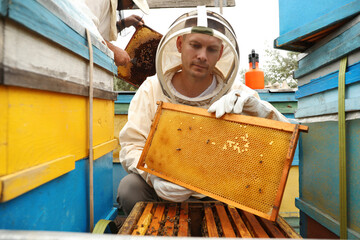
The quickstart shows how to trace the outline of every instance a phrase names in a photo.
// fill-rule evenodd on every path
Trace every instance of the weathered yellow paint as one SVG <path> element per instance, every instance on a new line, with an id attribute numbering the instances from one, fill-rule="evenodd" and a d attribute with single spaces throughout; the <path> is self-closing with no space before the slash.
<path id="1" fill-rule="evenodd" d="M 106 154 L 115 149 L 118 145 L 118 141 L 117 139 L 113 139 L 105 143 L 103 143 L 93 147 L 93 156 L 94 160 L 95 160 Z"/>
<path id="2" fill-rule="evenodd" d="M 121 129 L 123 128 L 127 121 L 127 115 L 115 115 L 114 126 L 114 138 L 118 140 L 119 143 L 119 134 Z M 120 145 L 118 145 L 113 152 L 113 162 L 119 162 L 119 152 L 121 148 Z"/>
<path id="3" fill-rule="evenodd" d="M 299 210 L 295 205 L 295 198 L 299 197 L 299 170 L 298 166 L 292 166 L 289 173 L 284 193 L 279 213 L 282 217 L 299 217 Z"/>
<path id="4" fill-rule="evenodd" d="M 8 118 L 6 117 L 8 114 L 8 99 L 7 95 L 8 95 L 7 87 L 1 86 L 0 87 L 0 176 L 2 176 L 6 174 L 7 170 L 7 161 L 6 163 L 7 155 L 7 143 L 8 145 L 7 138 L 7 130 Z"/>
<path id="5" fill-rule="evenodd" d="M 111 100 L 98 99 L 94 99 L 93 104 L 93 144 L 94 146 L 110 141 L 114 139 L 113 133 L 114 125 L 114 102 Z"/>
<path id="6" fill-rule="evenodd" d="M 61 158 L 50 161 L 27 169 L 16 173 L 7 175 L 0 178 L 0 184 L 2 187 L 0 194 L 0 202 L 4 202 L 12 199 L 39 186 L 64 174 L 74 169 L 75 169 L 75 159 L 73 155 L 69 155 Z"/>
<path id="7" fill-rule="evenodd" d="M 5 163 L 7 167 L 5 174 L 11 174 L 61 157 L 65 155 L 74 155 L 75 160 L 86 158 L 88 154 L 88 99 L 87 97 L 15 87 L 7 87 L 7 97 L 1 96 L 1 100 L 7 101 L 7 115 L 1 115 L 1 121 L 7 123 L 7 144 L 1 154 L 6 151 Z M 93 114 L 93 143 L 95 146 L 114 139 L 113 135 L 114 127 L 114 104 L 113 100 L 94 99 Z M 4 138 L 2 133 L 1 140 Z M 2 161 L 1 166 L 5 165 Z"/>

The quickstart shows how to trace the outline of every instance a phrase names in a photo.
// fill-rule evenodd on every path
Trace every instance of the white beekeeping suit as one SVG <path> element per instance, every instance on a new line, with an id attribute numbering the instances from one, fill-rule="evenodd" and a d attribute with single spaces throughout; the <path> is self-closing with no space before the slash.
<path id="1" fill-rule="evenodd" d="M 164 199 L 174 201 L 184 201 L 190 196 L 199 196 L 197 193 L 153 176 L 136 168 L 146 142 L 157 107 L 156 101 L 169 102 L 201 107 L 207 109 L 212 105 L 213 111 L 218 113 L 235 111 L 242 114 L 265 117 L 277 120 L 288 121 L 270 104 L 260 100 L 257 92 L 247 87 L 237 79 L 237 75 L 239 64 L 239 52 L 235 34 L 229 23 L 219 14 L 199 8 L 197 10 L 180 16 L 170 27 L 168 31 L 163 37 L 157 49 L 156 62 L 157 77 L 149 78 L 141 85 L 131 102 L 128 112 L 128 121 L 120 133 L 119 139 L 121 144 L 120 161 L 125 170 L 129 173 L 139 174 L 149 185 L 153 186 L 158 196 Z M 223 48 L 223 53 L 216 65 L 213 74 L 213 83 L 199 96 L 192 98 L 183 95 L 176 91 L 171 81 L 175 73 L 181 70 L 181 56 L 176 47 L 176 37 L 191 33 L 198 33 L 211 35 L 222 40 Z"/>

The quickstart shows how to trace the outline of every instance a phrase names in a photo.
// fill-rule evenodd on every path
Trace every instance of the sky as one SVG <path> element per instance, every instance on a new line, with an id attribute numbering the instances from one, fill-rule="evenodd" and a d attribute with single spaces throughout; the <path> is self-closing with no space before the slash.
<path id="1" fill-rule="evenodd" d="M 273 47 L 273 42 L 279 35 L 279 19 L 278 0 L 236 0 L 236 6 L 223 8 L 223 17 L 228 20 L 232 26 L 236 34 L 240 51 L 240 69 L 248 69 L 249 64 L 248 60 L 248 56 L 253 48 L 258 53 L 260 58 L 259 63 L 260 69 L 264 63 L 265 65 L 265 49 Z M 145 15 L 139 10 L 128 10 L 124 11 L 125 17 L 134 14 L 142 16 L 146 25 L 162 34 L 165 34 L 168 28 L 181 14 L 192 10 L 195 8 L 180 8 L 176 9 L 150 9 L 150 15 Z M 125 30 L 126 32 L 118 38 L 116 45 L 124 49 L 135 30 L 132 27 Z M 220 7 L 215 8 L 209 8 L 209 10 L 220 13 Z"/>

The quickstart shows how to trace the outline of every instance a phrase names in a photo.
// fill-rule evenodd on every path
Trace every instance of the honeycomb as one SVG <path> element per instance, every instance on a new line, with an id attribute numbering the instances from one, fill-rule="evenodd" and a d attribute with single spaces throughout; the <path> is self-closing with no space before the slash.
<path id="1" fill-rule="evenodd" d="M 183 186 L 240 208 L 253 209 L 254 211 L 271 215 L 278 196 L 284 168 L 288 161 L 287 156 L 292 135 L 292 131 L 285 131 L 278 129 L 232 121 L 167 109 L 162 109 L 160 117 L 153 135 L 149 142 L 149 148 L 144 152 L 141 160 L 150 173 L 158 173 L 157 175 Z"/>
<path id="2" fill-rule="evenodd" d="M 152 76 L 156 74 L 155 65 L 155 60 L 157 47 L 159 43 L 162 36 L 161 34 L 148 27 L 144 25 L 138 27 L 129 42 L 125 49 L 129 56 L 133 60 L 124 66 L 118 66 L 118 76 L 129 83 L 137 87 L 139 87 L 142 83 L 148 76 Z"/>

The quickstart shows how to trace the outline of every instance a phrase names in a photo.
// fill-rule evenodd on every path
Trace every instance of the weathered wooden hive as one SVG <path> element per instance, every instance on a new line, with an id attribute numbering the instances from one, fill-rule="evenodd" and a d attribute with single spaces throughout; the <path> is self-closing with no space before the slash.
<path id="1" fill-rule="evenodd" d="M 118 234 L 123 235 L 168 236 L 183 237 L 206 237 L 247 238 L 301 238 L 280 216 L 275 223 L 266 219 L 258 217 L 250 213 L 232 207 L 220 202 L 198 202 L 169 203 L 163 202 L 157 202 L 153 203 L 147 202 L 140 202 L 136 204 L 131 213 L 118 233 Z"/>
<path id="2" fill-rule="evenodd" d="M 280 35 L 275 42 L 275 47 L 303 52 L 299 61 L 299 67 L 293 76 L 298 79 L 298 90 L 295 95 L 298 100 L 298 107 L 295 116 L 300 123 L 309 126 L 310 132 L 302 136 L 302 153 L 299 166 L 300 175 L 300 196 L 296 201 L 296 206 L 300 209 L 301 235 L 307 238 L 360 238 L 360 207 L 358 203 L 359 195 L 359 160 L 360 98 L 360 0 L 344 0 L 322 1 L 318 0 L 297 2 L 280 1 Z M 301 6 L 302 12 L 298 13 Z"/>

